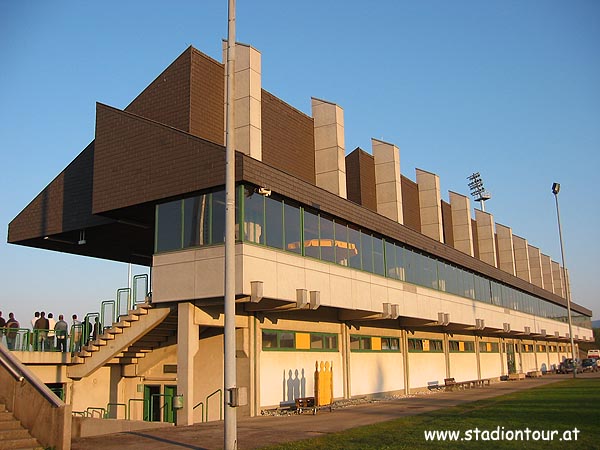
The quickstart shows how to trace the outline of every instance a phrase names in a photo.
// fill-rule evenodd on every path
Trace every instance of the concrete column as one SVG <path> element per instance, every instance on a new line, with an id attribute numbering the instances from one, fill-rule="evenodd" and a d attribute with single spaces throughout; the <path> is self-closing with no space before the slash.
<path id="1" fill-rule="evenodd" d="M 528 245 L 527 240 L 518 236 L 513 235 L 513 243 L 515 266 L 516 272 L 516 276 L 528 282 L 531 282 L 530 267 L 529 260 Z"/>
<path id="2" fill-rule="evenodd" d="M 494 225 L 493 215 L 475 208 L 475 212 L 477 227 L 477 234 L 479 253 L 479 259 L 484 262 L 497 267 L 496 248 Z"/>
<path id="3" fill-rule="evenodd" d="M 552 273 L 552 262 L 551 258 L 547 255 L 541 253 L 542 272 L 543 288 L 550 292 L 554 292 L 553 280 Z"/>
<path id="4" fill-rule="evenodd" d="M 471 222 L 470 201 L 468 197 L 451 191 L 449 191 L 449 197 L 451 206 L 453 234 L 454 238 L 454 247 L 458 250 L 471 256 L 474 256 L 473 237 Z"/>
<path id="5" fill-rule="evenodd" d="M 183 408 L 177 411 L 177 425 L 192 425 L 194 422 L 193 418 L 194 394 L 194 360 L 199 347 L 199 331 L 198 327 L 194 322 L 194 313 L 195 307 L 193 303 L 189 302 L 179 302 L 178 307 L 177 353 L 177 393 L 183 396 Z"/>
<path id="6" fill-rule="evenodd" d="M 398 146 L 375 139 L 371 139 L 375 168 L 376 191 L 377 203 L 377 212 L 382 215 L 403 224 L 402 196 L 401 189 L 400 157 Z"/>
<path id="7" fill-rule="evenodd" d="M 531 279 L 531 283 L 539 287 L 543 288 L 542 268 L 541 263 L 541 256 L 539 248 L 532 246 L 528 244 L 528 249 L 530 268 Z"/>
<path id="8" fill-rule="evenodd" d="M 327 190 L 343 198 L 347 198 L 345 160 L 344 120 L 342 108 L 333 103 L 318 99 L 312 97 L 312 113 L 314 121 L 315 167 L 317 186 Z"/>
<path id="9" fill-rule="evenodd" d="M 451 366 L 450 362 L 449 343 L 449 338 L 448 333 L 444 333 L 443 335 L 444 337 L 443 341 L 444 341 L 443 345 L 446 369 L 446 378 L 451 378 L 452 376 Z"/>
<path id="10" fill-rule="evenodd" d="M 246 44 L 236 43 L 235 50 L 236 55 L 235 66 L 234 119 L 235 141 L 236 149 L 258 160 L 262 160 L 262 137 L 261 114 L 261 55 L 259 51 Z M 226 65 L 226 54 L 227 42 L 223 40 L 223 61 Z M 224 72 L 227 73 L 227 67 Z"/>
<path id="11" fill-rule="evenodd" d="M 424 171 L 420 169 L 416 169 L 416 176 L 418 188 L 421 226 L 421 233 L 440 242 L 444 242 L 443 235 L 443 230 L 441 206 L 441 199 L 439 177 L 432 173 Z"/>
<path id="12" fill-rule="evenodd" d="M 475 335 L 475 348 L 477 372 L 477 380 L 481 380 L 481 370 L 480 351 L 479 344 L 481 341 L 481 337 L 477 335 Z"/>
<path id="13" fill-rule="evenodd" d="M 513 241 L 513 237 L 511 228 L 500 224 L 496 224 L 496 230 L 498 241 L 498 255 L 499 259 L 498 264 L 499 268 L 513 275 L 516 275 L 515 266 L 515 261 Z"/>
<path id="14" fill-rule="evenodd" d="M 564 297 L 563 286 L 562 268 L 558 262 L 552 261 L 552 272 L 554 291 L 555 294 L 561 297 Z"/>

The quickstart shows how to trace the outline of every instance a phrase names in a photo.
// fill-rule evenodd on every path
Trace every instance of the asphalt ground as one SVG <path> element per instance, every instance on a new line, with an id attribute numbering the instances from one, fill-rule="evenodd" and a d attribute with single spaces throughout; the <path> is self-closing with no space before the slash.
<path id="1" fill-rule="evenodd" d="M 567 379 L 572 375 L 547 375 L 539 378 L 494 383 L 489 386 L 464 390 L 430 392 L 391 400 L 362 404 L 335 409 L 331 412 L 324 410 L 315 415 L 307 413 L 284 416 L 262 416 L 238 419 L 238 449 L 253 449 L 275 444 L 305 439 L 357 427 L 395 419 L 403 416 L 419 414 L 524 390 Z M 224 433 L 222 420 L 182 427 L 174 427 L 123 433 L 76 439 L 72 443 L 72 450 L 100 449 L 105 450 L 123 450 L 144 448 L 155 450 L 178 450 L 189 449 L 198 450 L 223 448 Z M 577 374 L 581 377 L 600 377 L 600 373 Z"/>

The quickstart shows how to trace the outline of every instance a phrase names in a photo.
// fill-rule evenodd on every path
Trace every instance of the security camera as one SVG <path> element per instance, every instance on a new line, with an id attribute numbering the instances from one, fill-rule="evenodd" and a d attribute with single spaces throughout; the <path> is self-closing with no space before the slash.
<path id="1" fill-rule="evenodd" d="M 258 187 L 258 192 L 260 195 L 267 196 L 267 197 L 271 195 L 271 189 L 266 188 L 264 187 L 260 187 L 259 189 Z"/>

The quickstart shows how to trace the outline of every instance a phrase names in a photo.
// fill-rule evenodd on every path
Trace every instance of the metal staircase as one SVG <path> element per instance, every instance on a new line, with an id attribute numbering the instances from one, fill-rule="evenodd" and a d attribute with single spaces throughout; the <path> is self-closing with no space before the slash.
<path id="1" fill-rule="evenodd" d="M 32 437 L 28 430 L 24 428 L 19 420 L 15 419 L 12 413 L 7 410 L 4 404 L 0 404 L 0 450 L 10 450 L 43 449 L 43 447 L 36 439 Z"/>
<path id="2" fill-rule="evenodd" d="M 154 307 L 147 303 L 136 304 L 136 309 L 128 311 L 127 316 L 121 316 L 117 322 L 92 341 L 73 357 L 67 371 L 67 376 L 72 379 L 80 379 L 88 376 L 101 367 L 108 363 L 129 364 L 134 364 L 147 353 L 171 340 L 172 336 L 176 333 L 176 323 L 177 319 L 175 314 L 167 320 L 171 313 L 171 307 Z"/>

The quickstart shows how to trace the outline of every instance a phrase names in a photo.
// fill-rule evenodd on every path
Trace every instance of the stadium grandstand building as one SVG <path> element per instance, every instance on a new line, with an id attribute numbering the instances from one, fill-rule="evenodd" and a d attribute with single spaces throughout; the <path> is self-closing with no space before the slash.
<path id="1" fill-rule="evenodd" d="M 438 175 L 417 168 L 414 182 L 400 173 L 400 151 L 395 144 L 373 139 L 371 150 L 356 149 L 346 155 L 343 108 L 332 102 L 313 98 L 311 116 L 301 112 L 261 87 L 261 53 L 249 45 L 236 45 L 235 137 L 236 203 L 236 305 L 237 385 L 248 387 L 248 405 L 238 409 L 239 415 L 251 415 L 313 395 L 315 362 L 329 361 L 333 369 L 333 396 L 337 399 L 372 395 L 405 394 L 444 384 L 444 380 L 498 380 L 504 376 L 543 372 L 570 355 L 565 291 L 570 287 L 559 264 L 486 212 L 471 208 L 468 196 L 453 192 L 443 201 Z M 97 103 L 94 140 L 9 224 L 9 243 L 148 266 L 152 276 L 135 280 L 134 293 L 123 290 L 87 318 L 87 324 L 100 323 L 98 333 L 71 354 L 31 352 L 31 338 L 23 338 L 13 354 L 31 368 L 43 382 L 59 390 L 75 412 L 102 406 L 113 417 L 177 422 L 182 425 L 219 418 L 223 381 L 224 204 L 225 166 L 224 129 L 225 65 L 190 46 L 123 110 Z M 572 302 L 574 340 L 592 341 L 591 310 Z M 183 395 L 183 408 L 172 410 L 170 398 Z"/>

